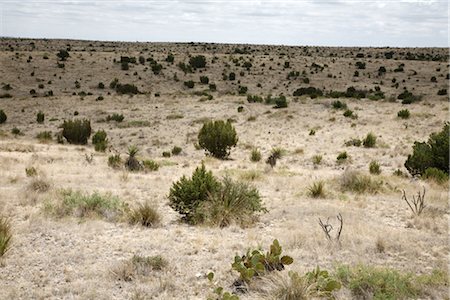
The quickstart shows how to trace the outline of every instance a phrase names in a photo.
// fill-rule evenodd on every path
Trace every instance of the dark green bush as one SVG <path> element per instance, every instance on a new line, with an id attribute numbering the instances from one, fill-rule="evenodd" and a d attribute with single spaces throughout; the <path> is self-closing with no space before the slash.
<path id="1" fill-rule="evenodd" d="M 300 88 L 295 91 L 294 90 L 293 96 L 298 96 L 307 95 L 311 97 L 311 98 L 315 98 L 323 95 L 323 91 L 317 88 L 313 87 L 309 87 L 305 88 Z"/>
<path id="2" fill-rule="evenodd" d="M 90 120 L 85 119 L 81 120 L 77 119 L 78 120 L 70 120 L 66 121 L 61 125 L 63 137 L 71 144 L 80 144 L 82 145 L 87 144 L 87 141 L 91 134 L 91 129 Z"/>
<path id="3" fill-rule="evenodd" d="M 263 98 L 261 96 L 253 95 L 247 95 L 247 101 L 250 103 L 261 103 L 263 102 Z"/>
<path id="4" fill-rule="evenodd" d="M 280 97 L 275 98 L 275 104 L 274 108 L 286 108 L 288 107 L 288 103 L 286 97 L 282 95 L 278 96 Z"/>
<path id="5" fill-rule="evenodd" d="M 112 120 L 120 123 L 121 122 L 125 119 L 124 118 L 123 114 L 119 114 L 115 113 L 113 115 L 109 115 L 106 117 L 106 121 L 110 121 Z"/>
<path id="6" fill-rule="evenodd" d="M 440 89 L 439 91 L 438 89 L 437 95 L 442 96 L 447 95 L 447 89 Z"/>
<path id="7" fill-rule="evenodd" d="M 414 95 L 410 92 L 407 90 L 404 91 L 398 95 L 397 99 L 402 100 L 402 104 L 410 104 L 418 101 L 421 100 L 421 96 Z"/>
<path id="8" fill-rule="evenodd" d="M 66 50 L 58 50 L 60 51 L 56 54 L 58 58 L 62 61 L 65 61 L 69 56 L 70 58 L 70 55 L 68 51 Z"/>
<path id="9" fill-rule="evenodd" d="M 206 67 L 206 60 L 205 56 L 201 55 L 196 55 L 198 56 L 191 57 L 189 61 L 190 66 L 195 69 L 204 68 Z"/>
<path id="10" fill-rule="evenodd" d="M 7 116 L 3 110 L 0 110 L 0 124 L 4 123 L 5 121 L 6 123 L 7 117 Z"/>
<path id="11" fill-rule="evenodd" d="M 332 103 L 332 107 L 335 109 L 347 109 L 347 104 L 344 102 L 342 102 L 338 100 L 337 100 Z"/>
<path id="12" fill-rule="evenodd" d="M 369 165 L 369 170 L 370 174 L 374 174 L 377 175 L 381 174 L 381 171 L 379 163 L 376 161 L 371 161 Z"/>
<path id="13" fill-rule="evenodd" d="M 443 171 L 439 169 L 432 167 L 431 168 L 427 168 L 422 176 L 425 180 L 426 179 L 432 180 L 440 184 L 447 183 L 448 183 L 449 177 L 449 175 Z"/>
<path id="14" fill-rule="evenodd" d="M 435 168 L 449 174 L 449 123 L 446 123 L 441 132 L 431 134 L 427 143 L 425 142 L 415 142 L 413 148 L 413 154 L 409 155 L 404 165 L 411 175 L 420 175 L 424 174 L 425 170 L 429 168 Z"/>
<path id="15" fill-rule="evenodd" d="M 184 86 L 186 86 L 188 88 L 193 88 L 195 84 L 192 80 L 188 80 L 190 81 L 186 81 L 184 82 Z"/>
<path id="16" fill-rule="evenodd" d="M 37 114 L 36 121 L 37 119 L 37 123 L 43 123 L 45 118 L 45 116 L 43 112 L 39 111 Z"/>
<path id="17" fill-rule="evenodd" d="M 236 132 L 230 121 L 225 121 L 220 120 L 216 121 L 209 121 L 204 124 L 200 131 L 198 135 L 198 139 L 200 147 L 206 150 L 213 156 L 220 159 L 226 158 L 229 154 L 229 150 L 236 145 L 238 140 Z"/>
<path id="18" fill-rule="evenodd" d="M 377 137 L 372 133 L 368 133 L 366 137 L 362 142 L 363 142 L 363 146 L 367 148 L 371 148 L 375 147 Z"/>
<path id="19" fill-rule="evenodd" d="M 105 131 L 103 130 L 99 130 L 93 135 L 92 139 L 92 143 L 94 146 L 96 151 L 103 152 L 106 150 L 107 144 L 107 135 Z"/>
<path id="20" fill-rule="evenodd" d="M 210 171 L 207 171 L 203 163 L 201 167 L 197 167 L 190 179 L 189 179 L 184 176 L 178 181 L 173 184 L 170 190 L 169 196 L 170 206 L 176 211 L 182 215 L 184 220 L 189 223 L 195 224 L 203 221 L 203 218 L 197 210 L 200 204 L 208 199 L 208 195 L 214 193 L 220 189 L 220 184 Z"/>
<path id="21" fill-rule="evenodd" d="M 233 72 L 231 72 L 228 77 L 228 78 L 230 81 L 234 81 L 236 77 L 236 74 Z"/>
<path id="22" fill-rule="evenodd" d="M 174 146 L 171 151 L 172 154 L 175 155 L 179 155 L 181 153 L 182 149 L 181 147 L 175 146 Z"/>
<path id="23" fill-rule="evenodd" d="M 133 95 L 131 94 L 136 94 L 140 93 L 138 89 L 135 85 L 131 84 L 121 84 L 117 83 L 115 86 L 116 92 L 119 94 L 128 94 Z"/>
<path id="24" fill-rule="evenodd" d="M 209 82 L 209 78 L 206 76 L 200 76 L 200 82 L 203 84 L 208 84 Z"/>
<path id="25" fill-rule="evenodd" d="M 240 86 L 239 85 L 238 90 L 239 95 L 245 95 L 247 93 L 248 89 L 246 86 Z"/>
<path id="26" fill-rule="evenodd" d="M 408 109 L 402 109 L 404 110 L 400 110 L 397 114 L 398 117 L 404 119 L 408 119 L 410 117 L 410 113 Z"/>

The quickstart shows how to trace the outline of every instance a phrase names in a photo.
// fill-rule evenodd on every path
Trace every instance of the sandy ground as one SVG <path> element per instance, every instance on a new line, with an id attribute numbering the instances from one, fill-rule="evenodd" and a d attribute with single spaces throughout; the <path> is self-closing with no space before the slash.
<path id="1" fill-rule="evenodd" d="M 11 218 L 14 236 L 11 250 L 3 257 L 0 266 L 0 299 L 204 299 L 212 289 L 205 275 L 212 270 L 223 286 L 228 287 L 239 274 L 230 269 L 234 255 L 243 253 L 250 247 L 261 246 L 265 249 L 277 237 L 284 251 L 295 259 L 289 269 L 304 272 L 318 266 L 331 269 L 336 263 L 386 266 L 418 274 L 430 273 L 434 269 L 446 269 L 448 262 L 448 188 L 433 183 L 391 175 L 396 168 L 406 172 L 403 165 L 414 141 L 425 141 L 430 133 L 440 130 L 448 117 L 448 102 L 431 94 L 418 103 L 406 106 L 397 102 L 344 99 L 348 106 L 358 114 L 359 119 L 351 120 L 331 107 L 332 99 L 290 99 L 288 109 L 277 110 L 263 104 L 248 104 L 245 96 L 218 93 L 211 101 L 198 101 L 202 98 L 185 92 L 177 93 L 177 89 L 164 82 L 161 97 L 150 95 L 127 96 L 105 95 L 104 101 L 95 101 L 97 95 L 82 97 L 57 94 L 53 97 L 20 96 L 1 100 L 0 108 L 8 114 L 8 121 L 0 126 L 0 213 Z M 179 215 L 169 207 L 167 198 L 171 185 L 183 175 L 189 175 L 202 161 L 215 175 L 247 180 L 251 172 L 258 176 L 249 182 L 257 187 L 268 210 L 253 227 L 247 228 L 232 226 L 223 229 L 188 225 L 179 222 Z M 44 203 L 63 187 L 86 192 L 110 192 L 132 206 L 147 201 L 155 202 L 162 217 L 162 224 L 156 228 L 144 228 L 121 222 L 115 223 L 99 219 L 53 218 L 43 212 Z M 104 129 L 108 134 L 112 152 L 98 153 L 90 146 L 59 145 L 55 142 L 41 143 L 35 138 L 37 133 L 46 130 L 56 132 L 63 119 L 72 118 L 75 110 L 83 117 L 91 119 L 93 130 Z M 239 138 L 238 146 L 232 150 L 230 160 L 222 161 L 208 157 L 194 146 L 202 121 L 206 119 L 233 119 Z M 342 192 L 337 181 L 347 167 L 368 172 L 368 165 L 373 160 L 380 162 L 382 173 L 375 179 L 383 181 L 383 192 L 373 195 Z M 119 281 L 113 274 L 113 269 L 134 255 L 162 255 L 170 263 L 166 270 L 156 271 L 150 276 L 129 282 Z M 131 173 L 110 168 L 107 164 L 108 154 L 119 152 L 124 158 L 128 146 L 133 144 L 140 148 L 139 157 L 153 159 L 161 163 L 159 171 L 147 173 Z M 342 213 L 344 224 L 341 248 L 330 246 L 316 221 Z M 401 197 L 401 190 L 414 195 L 421 187 L 426 187 L 429 210 L 420 217 L 414 217 Z M 50 191 L 43 193 L 32 192 L 29 187 L 32 178 L 26 176 L 25 168 L 36 167 L 40 177 L 51 185 Z M 363 138 L 371 131 L 378 137 L 376 148 L 346 147 L 343 143 L 352 138 Z M 308 185 L 318 180 L 324 180 L 327 194 L 325 199 L 311 199 L 307 193 Z M 282 147 L 287 153 L 272 171 L 264 162 L 273 147 Z M 101 121 L 111 113 L 122 113 L 126 119 L 120 124 Z M 262 162 L 254 163 L 249 160 L 252 147 L 258 147 L 264 156 Z M 162 152 L 169 151 L 174 146 L 183 147 L 181 155 L 163 159 Z M 345 150 L 351 158 L 347 164 L 336 164 L 336 155 Z M 411 110 L 411 119 L 400 120 L 396 112 L 404 108 Z M 46 120 L 43 125 L 34 122 L 39 109 L 45 112 Z M 315 168 L 312 162 L 312 156 L 323 155 L 323 163 Z M 26 135 L 14 137 L 10 132 L 14 126 Z M 416 62 L 432 70 L 437 62 Z M 3 83 L 14 75 L 10 73 L 2 78 Z M 90 85 L 95 86 L 99 80 L 90 78 Z M 245 106 L 243 113 L 236 112 L 239 105 Z M 316 129 L 316 135 L 309 136 L 310 129 Z M 384 252 L 377 250 L 380 243 L 384 245 Z M 438 291 L 436 299 L 445 295 Z M 14 53 L 2 52 L 3 57 Z M 86 160 L 92 154 L 92 163 Z"/>

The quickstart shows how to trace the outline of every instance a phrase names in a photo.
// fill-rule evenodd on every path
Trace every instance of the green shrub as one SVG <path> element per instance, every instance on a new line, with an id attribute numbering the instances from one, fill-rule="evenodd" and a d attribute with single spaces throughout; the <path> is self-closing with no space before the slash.
<path id="1" fill-rule="evenodd" d="M 121 167 L 122 165 L 122 160 L 119 153 L 114 155 L 110 155 L 108 158 L 108 166 L 113 167 L 111 168 L 117 169 Z"/>
<path id="2" fill-rule="evenodd" d="M 177 146 L 174 146 L 171 151 L 172 154 L 174 155 L 178 155 L 182 152 L 182 148 Z"/>
<path id="3" fill-rule="evenodd" d="M 345 142 L 345 145 L 349 147 L 350 146 L 360 147 L 362 143 L 363 142 L 359 139 L 355 138 Z"/>
<path id="4" fill-rule="evenodd" d="M 447 93 L 447 89 L 440 89 L 439 91 L 438 89 L 437 95 L 442 96 L 447 95 L 448 91 Z"/>
<path id="5" fill-rule="evenodd" d="M 58 58 L 62 61 L 66 61 L 67 58 L 71 56 L 70 55 L 68 51 L 66 50 L 58 50 L 60 51 L 56 54 Z"/>
<path id="6" fill-rule="evenodd" d="M 407 89 L 400 94 L 398 95 L 397 99 L 402 100 L 402 104 L 410 104 L 421 100 L 421 96 L 414 95 L 410 92 Z"/>
<path id="7" fill-rule="evenodd" d="M 37 114 L 36 121 L 38 121 L 36 122 L 40 124 L 44 122 L 45 116 L 43 112 L 39 111 Z"/>
<path id="8" fill-rule="evenodd" d="M 342 102 L 338 100 L 337 100 L 332 103 L 332 107 L 335 109 L 347 109 L 347 104 L 344 102 Z"/>
<path id="9" fill-rule="evenodd" d="M 318 88 L 312 87 L 308 87 L 304 88 L 300 88 L 295 91 L 294 90 L 293 96 L 298 96 L 307 95 L 311 97 L 312 98 L 316 98 L 323 95 L 323 91 Z"/>
<path id="10" fill-rule="evenodd" d="M 286 97 L 282 95 L 281 95 L 275 99 L 275 104 L 274 108 L 286 108 L 288 107 L 288 103 Z"/>
<path id="11" fill-rule="evenodd" d="M 52 140 L 52 132 L 50 131 L 41 131 L 43 132 L 39 132 L 36 136 L 36 138 L 42 141 L 47 141 Z"/>
<path id="12" fill-rule="evenodd" d="M 5 217 L 1 216 L 0 217 L 0 257 L 1 257 L 10 249 L 12 238 L 12 232 L 11 227 L 10 220 Z"/>
<path id="13" fill-rule="evenodd" d="M 171 152 L 167 151 L 163 151 L 162 154 L 162 156 L 166 158 L 170 158 L 171 156 Z"/>
<path id="14" fill-rule="evenodd" d="M 187 81 L 184 82 L 184 86 L 186 86 L 186 87 L 191 89 L 192 88 L 194 87 L 195 83 L 191 80 Z"/>
<path id="15" fill-rule="evenodd" d="M 123 114 L 119 114 L 115 113 L 113 115 L 109 115 L 106 117 L 106 121 L 115 121 L 119 123 L 123 121 L 124 119 L 124 118 Z"/>
<path id="16" fill-rule="evenodd" d="M 97 87 L 100 89 L 104 89 L 105 87 L 104 83 L 100 82 L 99 82 Z"/>
<path id="17" fill-rule="evenodd" d="M 260 151 L 256 148 L 254 148 L 253 150 L 252 148 L 250 159 L 253 162 L 257 162 L 261 160 L 262 156 Z"/>
<path id="18" fill-rule="evenodd" d="M 144 160 L 143 162 L 143 166 L 145 170 L 156 171 L 159 169 L 160 165 L 156 162 L 152 160 Z"/>
<path id="19" fill-rule="evenodd" d="M 37 171 L 35 167 L 29 167 L 31 168 L 26 168 L 25 171 L 27 177 L 36 177 L 37 175 Z"/>
<path id="20" fill-rule="evenodd" d="M 246 86 L 239 86 L 238 89 L 238 94 L 241 95 L 245 95 L 247 93 L 248 89 Z"/>
<path id="21" fill-rule="evenodd" d="M 379 163 L 375 161 L 371 161 L 369 165 L 369 170 L 370 174 L 374 174 L 377 175 L 381 174 L 381 171 Z"/>
<path id="22" fill-rule="evenodd" d="M 121 84 L 117 83 L 117 84 L 115 87 L 117 93 L 121 95 L 124 94 L 132 95 L 140 93 L 138 89 L 135 85 L 131 84 Z"/>
<path id="23" fill-rule="evenodd" d="M 353 119 L 357 119 L 357 115 L 353 113 L 353 111 L 349 109 L 346 109 L 343 114 L 344 117 L 352 118 Z"/>
<path id="24" fill-rule="evenodd" d="M 322 159 L 322 155 L 315 155 L 312 157 L 312 161 L 314 165 L 318 165 L 321 164 L 323 157 Z"/>
<path id="25" fill-rule="evenodd" d="M 382 187 L 380 182 L 375 181 L 369 176 L 362 173 L 358 171 L 352 170 L 346 170 L 343 174 L 340 179 L 340 184 L 341 188 L 345 191 L 350 191 L 358 193 L 364 193 L 368 192 L 374 194 L 380 191 Z"/>
<path id="26" fill-rule="evenodd" d="M 19 128 L 15 127 L 13 127 L 11 131 L 12 134 L 16 136 L 20 135 L 24 135 Z"/>
<path id="27" fill-rule="evenodd" d="M 105 131 L 103 130 L 99 130 L 93 135 L 92 140 L 92 144 L 94 145 L 95 149 L 95 151 L 103 152 L 106 150 L 107 146 L 107 135 Z"/>
<path id="28" fill-rule="evenodd" d="M 189 59 L 189 63 L 191 67 L 195 69 L 204 68 L 206 67 L 206 60 L 205 56 L 201 55 L 197 55 L 197 56 L 192 57 Z"/>
<path id="29" fill-rule="evenodd" d="M 171 53 L 170 52 L 165 60 L 165 61 L 169 63 L 173 63 L 174 61 L 174 55 Z"/>
<path id="30" fill-rule="evenodd" d="M 78 120 L 70 120 L 66 121 L 61 125 L 62 129 L 62 135 L 69 143 L 74 144 L 78 144 L 82 145 L 87 144 L 87 141 L 91 134 L 90 120 L 85 119 L 81 120 L 77 119 Z"/>
<path id="31" fill-rule="evenodd" d="M 228 78 L 230 81 L 234 81 L 236 77 L 236 74 L 233 72 L 231 72 L 228 77 Z"/>
<path id="32" fill-rule="evenodd" d="M 222 181 L 218 190 L 208 195 L 207 201 L 202 202 L 199 207 L 199 211 L 208 224 L 222 227 L 226 227 L 233 223 L 241 226 L 245 226 L 254 223 L 257 219 L 257 215 L 258 213 L 267 211 L 262 204 L 259 193 L 256 188 L 252 187 L 245 183 L 236 182 L 227 177 L 225 177 Z"/>
<path id="33" fill-rule="evenodd" d="M 410 117 L 410 113 L 408 109 L 402 109 L 404 110 L 400 110 L 397 114 L 398 117 L 404 119 L 408 119 Z"/>
<path id="34" fill-rule="evenodd" d="M 362 265 L 359 265 L 354 267 L 344 266 L 337 266 L 336 275 L 343 284 L 350 289 L 353 297 L 360 299 L 406 299 L 416 298 L 420 292 L 418 286 L 414 283 L 412 275 L 399 273 L 398 271 L 386 268 L 375 267 Z"/>
<path id="35" fill-rule="evenodd" d="M 308 188 L 308 195 L 314 198 L 324 198 L 325 196 L 325 187 L 324 189 L 325 183 L 322 181 L 319 181 L 315 182 L 311 185 Z"/>
<path id="36" fill-rule="evenodd" d="M 209 78 L 206 76 L 200 76 L 200 82 L 203 84 L 208 84 L 209 82 Z"/>
<path id="37" fill-rule="evenodd" d="M 238 140 L 236 132 L 230 121 L 225 122 L 221 120 L 215 121 L 209 121 L 204 124 L 200 131 L 198 135 L 198 139 L 200 147 L 204 149 L 210 153 L 214 157 L 222 159 L 228 157 L 230 149 L 236 145 Z"/>
<path id="38" fill-rule="evenodd" d="M 449 123 L 446 123 L 441 132 L 431 134 L 427 143 L 425 142 L 415 142 L 413 148 L 413 154 L 409 155 L 404 165 L 411 175 L 420 175 L 424 174 L 425 170 L 429 168 L 436 168 L 448 174 L 449 174 Z"/>
<path id="39" fill-rule="evenodd" d="M 432 180 L 440 184 L 448 183 L 449 177 L 449 175 L 443 171 L 439 169 L 432 167 L 431 168 L 427 168 L 422 176 L 425 179 Z"/>
<path id="40" fill-rule="evenodd" d="M 363 142 L 363 146 L 367 148 L 371 148 L 375 147 L 376 143 L 376 136 L 372 133 L 368 133 L 366 137 L 362 142 Z"/>
<path id="41" fill-rule="evenodd" d="M 161 217 L 157 210 L 154 206 L 147 202 L 139 205 L 130 211 L 129 216 L 129 222 L 132 224 L 139 224 L 145 227 L 154 227 L 160 224 L 161 220 Z"/>
<path id="42" fill-rule="evenodd" d="M 190 179 L 189 179 L 184 176 L 178 181 L 173 184 L 170 190 L 169 197 L 170 206 L 176 211 L 181 214 L 186 222 L 193 224 L 198 223 L 203 221 L 203 218 L 197 212 L 199 205 L 208 199 L 208 195 L 214 193 L 220 189 L 220 184 L 210 171 L 207 171 L 203 163 L 201 167 L 197 167 Z"/>
<path id="43" fill-rule="evenodd" d="M 344 151 L 344 152 L 339 153 L 337 157 L 337 161 L 338 163 L 342 163 L 346 161 L 347 160 L 349 156 L 348 156 L 347 152 Z"/>
<path id="44" fill-rule="evenodd" d="M 4 123 L 5 121 L 6 123 L 7 117 L 7 116 L 3 110 L 0 110 L 0 124 Z"/>
<path id="45" fill-rule="evenodd" d="M 250 103 L 261 103 L 263 102 L 263 98 L 261 96 L 253 95 L 247 95 L 247 101 Z"/>

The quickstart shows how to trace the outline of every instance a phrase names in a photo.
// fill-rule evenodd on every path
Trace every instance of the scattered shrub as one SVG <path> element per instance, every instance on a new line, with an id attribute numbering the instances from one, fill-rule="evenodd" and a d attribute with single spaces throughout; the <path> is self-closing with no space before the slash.
<path id="1" fill-rule="evenodd" d="M 325 191 L 324 187 L 325 185 L 323 181 L 319 181 L 315 182 L 311 185 L 308 188 L 308 195 L 314 198 L 324 198 L 325 196 Z"/>
<path id="2" fill-rule="evenodd" d="M 68 51 L 66 50 L 58 50 L 60 51 L 56 54 L 57 56 L 60 60 L 61 61 L 66 61 L 69 56 L 70 58 L 70 55 Z"/>
<path id="3" fill-rule="evenodd" d="M 116 92 L 121 95 L 124 94 L 133 95 L 138 94 L 140 93 L 138 89 L 135 85 L 131 84 L 121 84 L 117 83 L 115 86 Z"/>
<path id="4" fill-rule="evenodd" d="M 74 144 L 78 144 L 82 145 L 87 144 L 87 141 L 91 134 L 90 120 L 85 119 L 81 120 L 70 120 L 66 121 L 61 125 L 62 129 L 62 135 L 69 143 Z"/>
<path id="5" fill-rule="evenodd" d="M 203 84 L 208 84 L 209 82 L 209 78 L 206 76 L 200 76 L 200 82 Z"/>
<path id="6" fill-rule="evenodd" d="M 354 138 L 350 140 L 345 142 L 345 144 L 347 147 L 351 146 L 360 147 L 362 143 L 362 141 L 361 140 L 357 138 Z"/>
<path id="7" fill-rule="evenodd" d="M 332 103 L 332 107 L 335 109 L 347 109 L 347 104 L 344 102 L 342 102 L 338 100 L 337 100 Z"/>
<path id="8" fill-rule="evenodd" d="M 174 146 L 171 151 L 172 154 L 175 155 L 179 155 L 181 153 L 182 149 L 181 147 L 175 146 Z"/>
<path id="9" fill-rule="evenodd" d="M 363 142 L 363 146 L 367 148 L 371 148 L 375 147 L 376 143 L 376 136 L 372 133 L 368 133 L 366 137 L 362 142 Z"/>
<path id="10" fill-rule="evenodd" d="M 261 153 L 257 148 L 253 148 L 251 152 L 250 159 L 252 162 L 256 162 L 260 161 L 262 157 Z"/>
<path id="11" fill-rule="evenodd" d="M 349 157 L 347 153 L 347 152 L 344 151 L 344 152 L 339 153 L 337 157 L 337 161 L 338 163 L 342 163 L 346 161 L 347 161 L 348 157 Z"/>
<path id="12" fill-rule="evenodd" d="M 107 144 L 107 135 L 105 131 L 103 130 L 99 130 L 93 135 L 92 140 L 92 144 L 94 145 L 95 149 L 95 151 L 103 152 L 106 150 Z"/>
<path id="13" fill-rule="evenodd" d="M 35 167 L 31 167 L 29 168 L 25 168 L 25 172 L 27 177 L 36 177 L 37 175 L 37 171 Z"/>
<path id="14" fill-rule="evenodd" d="M 402 100 L 402 104 L 410 104 L 421 100 L 421 96 L 414 95 L 410 92 L 407 89 L 400 94 L 398 95 L 397 99 Z"/>
<path id="15" fill-rule="evenodd" d="M 438 89 L 437 95 L 442 96 L 448 95 L 447 94 L 447 89 L 440 89 L 439 91 Z"/>
<path id="16" fill-rule="evenodd" d="M 201 55 L 197 55 L 197 56 L 192 57 L 189 59 L 189 63 L 192 68 L 196 69 L 205 68 L 206 66 L 206 60 L 205 56 Z"/>
<path id="17" fill-rule="evenodd" d="M 156 171 L 159 169 L 160 165 L 156 162 L 152 160 L 144 160 L 143 162 L 143 166 L 145 170 Z"/>
<path id="18" fill-rule="evenodd" d="M 0 124 L 4 123 L 5 121 L 6 123 L 7 117 L 7 116 L 3 110 L 0 110 Z"/>
<path id="19" fill-rule="evenodd" d="M 237 75 L 233 72 L 231 72 L 228 77 L 228 80 L 233 81 L 235 80 L 236 76 Z"/>
<path id="20" fill-rule="evenodd" d="M 138 205 L 137 208 L 131 210 L 129 214 L 129 222 L 132 224 L 139 224 L 145 227 L 154 227 L 160 224 L 161 220 L 161 217 L 157 210 L 154 206 L 147 202 L 146 203 Z"/>
<path id="21" fill-rule="evenodd" d="M 115 113 L 113 115 L 109 115 L 106 117 L 106 121 L 112 121 L 112 120 L 120 123 L 121 122 L 125 119 L 124 118 L 123 114 L 119 114 Z"/>
<path id="22" fill-rule="evenodd" d="M 410 113 L 408 109 L 402 109 L 404 110 L 400 110 L 397 114 L 398 117 L 404 119 L 408 119 L 410 117 Z"/>
<path id="23" fill-rule="evenodd" d="M 19 128 L 15 127 L 13 127 L 11 131 L 12 134 L 16 136 L 20 135 L 24 135 L 23 134 Z"/>
<path id="24" fill-rule="evenodd" d="M 11 224 L 9 219 L 3 216 L 0 216 L 0 257 L 2 257 L 10 248 L 12 240 L 12 235 Z"/>
<path id="25" fill-rule="evenodd" d="M 371 161 L 369 165 L 369 170 L 370 174 L 374 174 L 377 175 L 381 174 L 381 171 L 379 163 L 375 161 Z"/>
<path id="26" fill-rule="evenodd" d="M 122 165 L 122 160 L 119 153 L 114 155 L 110 155 L 108 158 L 108 166 L 113 167 L 111 168 L 117 169 L 121 167 Z"/>
<path id="27" fill-rule="evenodd" d="M 413 154 L 408 156 L 405 166 L 412 175 L 421 175 L 429 168 L 436 168 L 448 174 L 449 172 L 449 123 L 446 123 L 440 132 L 431 134 L 427 143 L 423 142 L 415 142 L 413 148 Z"/>
<path id="28" fill-rule="evenodd" d="M 263 98 L 259 96 L 255 95 L 247 95 L 247 101 L 250 103 L 261 103 L 263 102 Z"/>
<path id="29" fill-rule="evenodd" d="M 288 103 L 285 96 L 281 95 L 279 97 L 275 99 L 275 104 L 274 108 L 286 108 L 288 107 Z"/>
<path id="30" fill-rule="evenodd" d="M 441 184 L 448 183 L 449 177 L 449 175 L 443 171 L 439 169 L 432 167 L 426 169 L 422 176 L 422 178 L 434 181 L 439 184 Z"/>
<path id="31" fill-rule="evenodd" d="M 47 141 L 52 140 L 52 132 L 50 131 L 41 131 L 43 132 L 39 132 L 36 136 L 36 138 L 42 141 Z"/>
<path id="32" fill-rule="evenodd" d="M 168 261 L 160 255 L 152 256 L 148 256 L 135 255 L 129 260 L 124 262 L 119 266 L 113 269 L 112 272 L 118 280 L 122 280 L 128 282 L 132 281 L 140 277 L 145 277 L 150 276 L 153 271 L 160 271 L 164 269 L 168 266 Z M 136 300 L 137 298 L 132 297 Z"/>
<path id="33" fill-rule="evenodd" d="M 322 155 L 315 155 L 312 157 L 312 161 L 314 165 L 318 165 L 321 164 L 322 160 Z"/>
<path id="34" fill-rule="evenodd" d="M 167 151 L 163 151 L 162 154 L 162 156 L 166 158 L 170 158 L 171 156 L 171 152 Z"/>
<path id="35" fill-rule="evenodd" d="M 184 82 L 184 86 L 186 86 L 186 87 L 191 89 L 192 88 L 194 87 L 195 83 L 191 80 L 187 81 Z"/>
<path id="36" fill-rule="evenodd" d="M 43 112 L 39 111 L 37 114 L 36 121 L 38 121 L 36 122 L 40 124 L 44 122 L 45 116 Z"/>
<path id="37" fill-rule="evenodd" d="M 139 151 L 139 149 L 134 145 L 132 145 L 128 147 L 128 157 L 126 161 L 125 162 L 125 167 L 130 171 L 138 171 L 142 169 L 142 165 L 140 163 L 137 159 L 136 156 Z"/>
<path id="38" fill-rule="evenodd" d="M 295 91 L 294 90 L 293 96 L 298 96 L 307 95 L 311 97 L 312 98 L 316 98 L 323 95 L 322 89 L 321 91 L 320 89 L 313 87 L 308 87 L 306 88 L 300 88 Z"/>
<path id="39" fill-rule="evenodd" d="M 225 122 L 221 120 L 215 121 L 209 121 L 204 124 L 200 131 L 198 135 L 198 139 L 200 147 L 204 149 L 210 153 L 214 157 L 222 159 L 228 157 L 230 149 L 236 145 L 238 140 L 236 132 L 230 121 Z"/>
<path id="40" fill-rule="evenodd" d="M 380 191 L 382 187 L 380 182 L 375 181 L 369 176 L 355 170 L 347 169 L 343 174 L 340 179 L 340 183 L 341 187 L 344 191 L 350 191 L 358 193 L 365 193 L 367 192 L 372 193 L 376 193 Z"/>
<path id="41" fill-rule="evenodd" d="M 169 197 L 170 205 L 172 208 L 183 216 L 183 220 L 191 224 L 201 223 L 203 220 L 202 216 L 197 211 L 199 205 L 208 199 L 208 195 L 217 192 L 220 188 L 220 184 L 210 171 L 207 171 L 203 163 L 201 167 L 197 167 L 190 179 L 189 179 L 184 176 L 178 181 L 173 184 L 170 190 Z"/>

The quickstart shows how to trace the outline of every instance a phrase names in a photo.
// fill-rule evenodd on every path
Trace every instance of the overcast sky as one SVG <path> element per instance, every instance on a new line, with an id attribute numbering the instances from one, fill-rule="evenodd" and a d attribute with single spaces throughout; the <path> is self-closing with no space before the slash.
<path id="1" fill-rule="evenodd" d="M 446 0 L 407 0 L 403 1 L 391 0 L 378 1 L 358 0 L 255 0 L 251 1 L 235 0 L 213 0 L 119 1 L 74 1 L 0 0 L 1 18 L 0 36 L 40 38 L 62 38 L 100 40 L 188 42 L 211 42 L 300 45 L 345 46 L 397 46 L 420 47 L 448 47 L 448 4 Z"/>

